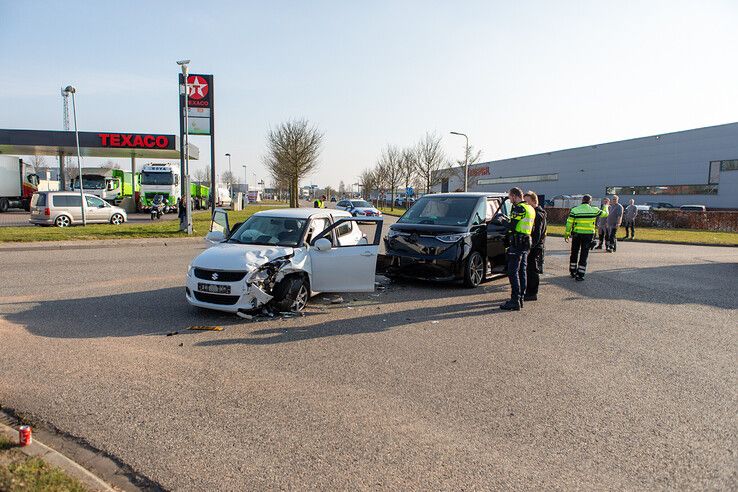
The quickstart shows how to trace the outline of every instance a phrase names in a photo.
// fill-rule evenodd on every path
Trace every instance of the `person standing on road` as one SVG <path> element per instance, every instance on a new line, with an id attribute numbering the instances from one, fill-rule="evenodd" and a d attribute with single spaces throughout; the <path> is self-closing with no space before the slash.
<path id="1" fill-rule="evenodd" d="M 536 213 L 534 209 L 524 201 L 522 189 L 516 187 L 511 189 L 507 195 L 513 205 L 510 215 L 509 235 L 510 239 L 510 244 L 507 251 L 507 271 L 511 287 L 511 299 L 499 307 L 503 310 L 520 310 L 523 306 L 523 297 L 526 290 L 527 260 L 531 245 L 531 234 L 533 229 Z"/>
<path id="2" fill-rule="evenodd" d="M 597 220 L 597 231 L 599 239 L 596 247 L 593 240 L 593 249 L 602 249 L 606 239 L 607 235 L 607 216 L 600 216 Z M 607 206 L 609 212 L 609 205 L 610 201 L 609 198 L 603 198 L 602 203 L 603 206 Z"/>
<path id="3" fill-rule="evenodd" d="M 324 201 L 327 198 L 325 197 L 327 196 L 323 195 L 322 196 L 314 201 L 314 208 L 325 208 Z"/>
<path id="4" fill-rule="evenodd" d="M 618 195 L 612 195 L 612 204 L 609 210 L 609 214 L 606 219 L 607 225 L 606 252 L 616 252 L 617 242 L 617 230 L 621 225 L 623 217 L 624 209 L 622 205 L 618 203 L 619 199 Z"/>
<path id="5" fill-rule="evenodd" d="M 623 239 L 627 240 L 630 232 L 630 239 L 633 240 L 634 238 L 634 230 L 635 220 L 638 213 L 638 210 L 634 202 L 634 199 L 631 199 L 628 206 L 625 208 L 624 217 L 624 222 L 626 231 L 626 235 Z"/>
<path id="6" fill-rule="evenodd" d="M 525 202 L 535 209 L 535 216 L 531 238 L 531 248 L 527 260 L 527 278 L 524 297 L 524 301 L 536 301 L 540 282 L 540 276 L 543 272 L 543 268 L 545 249 L 545 242 L 547 226 L 545 209 L 539 205 L 539 200 L 537 194 L 532 191 L 527 191 L 524 196 Z"/>
<path id="7" fill-rule="evenodd" d="M 570 276 L 579 281 L 583 281 L 586 271 L 588 255 L 590 250 L 595 231 L 595 223 L 598 217 L 607 217 L 609 212 L 604 204 L 600 210 L 590 205 L 592 197 L 589 195 L 584 195 L 582 199 L 582 204 L 571 209 L 566 225 L 564 239 L 568 243 L 571 235 L 572 239 L 570 262 Z"/>

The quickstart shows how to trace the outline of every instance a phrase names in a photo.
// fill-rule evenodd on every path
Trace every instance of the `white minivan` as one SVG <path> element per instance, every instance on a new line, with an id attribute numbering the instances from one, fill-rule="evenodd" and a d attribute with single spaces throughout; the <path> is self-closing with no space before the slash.
<path id="1" fill-rule="evenodd" d="M 374 291 L 376 267 L 382 228 L 382 218 L 355 218 L 345 211 L 326 209 L 299 208 L 295 209 L 276 209 L 258 212 L 242 223 L 229 227 L 227 212 L 221 209 L 214 211 L 211 232 L 205 237 L 210 247 L 193 259 L 188 269 L 186 283 L 186 299 L 192 306 L 228 312 L 249 312 L 267 306 L 276 311 L 300 311 L 304 309 L 310 297 L 319 292 L 370 292 Z"/>

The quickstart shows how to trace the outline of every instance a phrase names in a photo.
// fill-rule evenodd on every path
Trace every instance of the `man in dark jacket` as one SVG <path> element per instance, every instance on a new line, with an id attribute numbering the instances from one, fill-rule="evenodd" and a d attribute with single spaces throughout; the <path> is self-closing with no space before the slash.
<path id="1" fill-rule="evenodd" d="M 537 300 L 540 276 L 543 272 L 543 268 L 545 249 L 545 241 L 547 229 L 546 213 L 544 208 L 540 206 L 537 194 L 533 191 L 529 191 L 523 196 L 526 202 L 535 209 L 535 218 L 531 238 L 531 248 L 528 256 L 527 267 L 527 276 L 526 289 L 524 297 L 524 301 L 533 301 Z"/>

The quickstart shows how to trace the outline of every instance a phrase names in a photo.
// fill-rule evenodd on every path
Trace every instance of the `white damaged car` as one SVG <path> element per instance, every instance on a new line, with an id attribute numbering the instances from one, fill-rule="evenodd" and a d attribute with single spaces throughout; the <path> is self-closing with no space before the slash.
<path id="1" fill-rule="evenodd" d="M 300 208 L 296 209 L 276 209 L 255 213 L 244 222 L 229 228 L 227 212 L 216 208 L 206 241 L 212 245 L 194 259 L 188 269 L 186 285 L 186 298 L 190 304 L 198 307 L 234 313 L 241 312 L 247 313 L 268 306 L 277 311 L 302 311 L 311 296 L 319 292 L 370 292 L 374 290 L 375 275 L 382 225 L 382 218 L 353 218 L 349 212 L 329 209 Z"/>

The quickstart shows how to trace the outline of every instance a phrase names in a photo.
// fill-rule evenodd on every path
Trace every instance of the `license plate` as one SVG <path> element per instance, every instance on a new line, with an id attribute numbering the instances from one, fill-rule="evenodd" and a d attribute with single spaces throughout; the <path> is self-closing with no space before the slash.
<path id="1" fill-rule="evenodd" d="M 211 293 L 222 294 L 231 294 L 231 287 L 227 285 L 211 284 L 202 283 L 198 283 L 198 291 Z"/>

